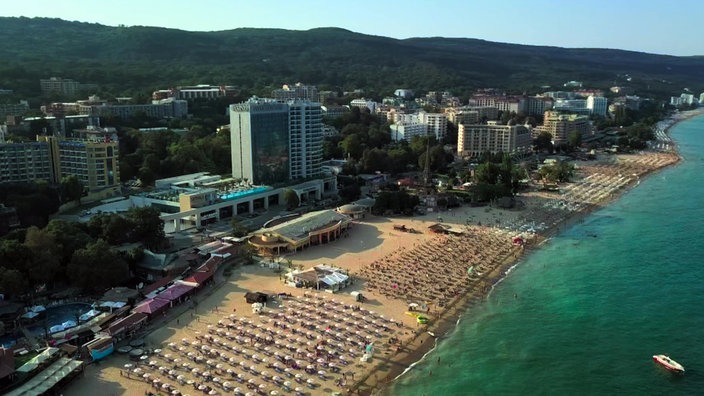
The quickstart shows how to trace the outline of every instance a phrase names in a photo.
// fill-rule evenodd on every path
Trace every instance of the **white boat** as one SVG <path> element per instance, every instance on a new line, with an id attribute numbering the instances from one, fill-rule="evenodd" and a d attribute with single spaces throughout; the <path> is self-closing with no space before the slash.
<path id="1" fill-rule="evenodd" d="M 665 355 L 654 355 L 653 360 L 670 371 L 678 373 L 684 373 L 685 370 L 683 366 L 669 357 Z"/>

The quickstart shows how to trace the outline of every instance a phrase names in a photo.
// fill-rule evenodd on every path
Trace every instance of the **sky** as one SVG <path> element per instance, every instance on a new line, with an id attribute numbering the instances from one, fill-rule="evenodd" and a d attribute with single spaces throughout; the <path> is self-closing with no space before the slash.
<path id="1" fill-rule="evenodd" d="M 166 27 L 194 31 L 226 30 L 244 27 L 304 30 L 319 27 L 338 27 L 361 33 L 404 39 L 411 37 L 463 37 L 510 43 L 578 48 L 612 48 L 679 56 L 704 55 L 704 41 L 699 36 L 699 25 L 704 16 L 704 0 L 395 0 L 353 0 L 349 1 L 317 0 L 121 0 L 110 1 L 89 0 L 23 0 L 3 2 L 0 6 L 0 16 L 48 17 L 114 26 L 121 25 L 132 26 L 136 25 Z"/>

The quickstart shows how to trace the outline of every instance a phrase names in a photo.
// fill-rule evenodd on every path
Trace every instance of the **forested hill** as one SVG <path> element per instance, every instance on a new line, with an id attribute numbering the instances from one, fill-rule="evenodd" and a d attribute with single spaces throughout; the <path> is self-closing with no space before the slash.
<path id="1" fill-rule="evenodd" d="M 240 29 L 211 32 L 197 32 L 151 27 L 115 27 L 45 18 L 15 18 L 1 17 L 0 25 L 0 88 L 8 88 L 29 96 L 38 94 L 40 78 L 57 76 L 100 85 L 102 89 L 116 94 L 130 90 L 141 91 L 183 84 L 204 83 L 236 85 L 256 91 L 289 82 L 302 81 L 326 88 L 339 87 L 343 89 L 363 88 L 377 94 L 387 94 L 396 88 L 406 87 L 421 90 L 452 90 L 458 95 L 478 87 L 501 87 L 532 91 L 545 84 L 557 87 L 567 80 L 580 80 L 592 85 L 607 87 L 614 84 L 627 84 L 624 80 L 630 75 L 632 85 L 663 93 L 676 93 L 685 86 L 697 91 L 704 80 L 704 57 L 676 57 L 607 49 L 572 49 L 497 43 L 474 39 L 416 38 L 402 40 L 360 34 L 337 28 L 323 28 L 300 31 L 273 29 Z"/>

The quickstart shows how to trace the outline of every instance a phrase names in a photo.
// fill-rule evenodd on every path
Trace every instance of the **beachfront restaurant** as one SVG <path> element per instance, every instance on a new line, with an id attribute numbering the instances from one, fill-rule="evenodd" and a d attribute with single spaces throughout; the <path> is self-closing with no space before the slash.
<path id="1" fill-rule="evenodd" d="M 307 288 L 313 288 L 317 290 L 321 290 L 328 291 L 333 293 L 338 291 L 349 285 L 351 280 L 348 275 L 344 273 L 341 269 L 325 265 L 319 265 L 306 270 L 295 270 L 286 274 L 286 278 L 288 286 Z"/>
<path id="2" fill-rule="evenodd" d="M 257 249 L 259 254 L 271 256 L 302 250 L 312 245 L 326 244 L 341 237 L 344 231 L 348 230 L 352 222 L 352 218 L 332 210 L 323 210 L 308 213 L 279 224 L 261 230 L 249 239 L 248 243 Z"/>

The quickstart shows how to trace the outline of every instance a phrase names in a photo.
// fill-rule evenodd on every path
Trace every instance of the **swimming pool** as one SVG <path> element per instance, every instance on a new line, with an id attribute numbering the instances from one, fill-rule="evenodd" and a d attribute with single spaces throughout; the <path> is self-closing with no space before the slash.
<path id="1" fill-rule="evenodd" d="M 230 200 L 247 196 L 269 190 L 269 187 L 257 187 L 249 190 L 237 191 L 230 192 L 219 196 L 221 200 Z"/>
<path id="2" fill-rule="evenodd" d="M 91 310 L 92 306 L 86 303 L 71 303 L 60 305 L 47 307 L 41 314 L 38 320 L 32 325 L 27 328 L 30 333 L 36 337 L 43 337 L 46 335 L 45 326 L 47 330 L 54 326 L 63 324 L 65 322 L 70 321 L 77 322 L 76 313 L 80 316 Z M 8 348 L 16 344 L 18 338 L 13 335 L 9 334 L 0 337 L 0 345 Z"/>
<path id="3" fill-rule="evenodd" d="M 68 321 L 77 322 L 77 315 L 80 316 L 91 310 L 92 306 L 86 303 L 71 303 L 60 305 L 47 307 L 44 313 L 44 318 L 39 320 L 36 324 L 27 329 L 34 335 L 39 336 L 45 336 L 45 328 L 50 329 L 54 326 L 60 325 Z"/>

